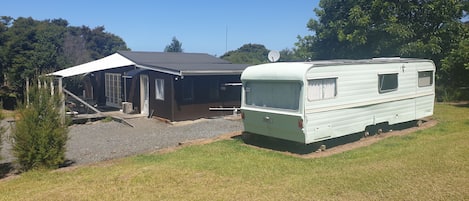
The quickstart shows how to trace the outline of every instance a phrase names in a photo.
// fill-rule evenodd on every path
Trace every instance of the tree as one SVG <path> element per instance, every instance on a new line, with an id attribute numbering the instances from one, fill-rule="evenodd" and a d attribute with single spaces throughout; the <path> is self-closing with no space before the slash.
<path id="1" fill-rule="evenodd" d="M 406 57 L 427 58 L 433 60 L 438 69 L 442 68 L 442 61 L 446 62 L 446 67 L 443 66 L 443 71 L 437 71 L 437 85 L 447 87 L 454 87 L 462 84 L 456 83 L 464 79 L 458 78 L 465 71 L 463 63 L 454 63 L 455 56 L 461 61 L 465 61 L 463 51 L 468 30 L 460 19 L 466 18 L 469 7 L 469 0 L 456 0 L 452 1 L 442 0 L 408 0 L 398 1 L 376 0 L 339 1 L 331 0 L 320 0 L 320 8 L 315 9 L 318 19 L 311 19 L 306 26 L 316 35 L 300 37 L 296 45 L 301 52 L 310 52 L 314 59 L 334 59 L 338 58 L 355 59 L 378 57 L 393 57 L 397 56 Z M 466 78 L 463 85 L 469 86 L 469 79 Z"/>
<path id="2" fill-rule="evenodd" d="M 440 74 L 441 80 L 445 80 L 446 85 L 447 85 L 442 94 L 451 96 L 449 97 L 442 97 L 442 99 L 458 99 L 469 100 L 469 24 L 466 23 L 465 27 L 466 31 L 465 30 L 466 36 L 459 42 L 458 46 L 451 50 L 451 51 L 442 61 L 442 65 Z"/>
<path id="3" fill-rule="evenodd" d="M 423 0 L 413 1 L 409 0 L 405 1 L 365 0 L 349 1 L 321 0 L 319 4 L 321 8 L 315 10 L 319 20 L 311 19 L 306 26 L 316 35 L 301 38 L 306 41 L 299 41 L 300 48 L 306 48 L 313 52 L 318 59 L 347 58 L 353 59 L 388 56 L 399 56 L 433 58 L 437 63 L 452 47 L 451 41 L 458 38 L 462 31 L 460 20 L 463 16 L 466 0 L 453 1 L 439 0 L 433 1 Z"/>
<path id="4" fill-rule="evenodd" d="M 224 59 L 233 63 L 248 64 L 259 64 L 269 62 L 268 59 L 268 54 L 269 50 L 265 48 L 265 46 L 264 45 L 256 44 L 246 44 L 234 51 L 230 51 L 221 56 L 220 58 Z"/>
<path id="5" fill-rule="evenodd" d="M 62 94 L 59 94 L 57 90 L 51 94 L 51 89 L 47 87 L 47 84 L 40 87 L 36 84 L 30 89 L 29 96 L 29 102 L 25 101 L 18 113 L 18 119 L 15 127 L 12 133 L 13 145 L 12 151 L 22 171 L 27 171 L 32 169 L 51 168 L 56 168 L 63 164 L 65 160 L 65 147 L 68 136 L 68 129 L 66 123 L 62 121 L 59 108 L 63 104 L 61 98 Z"/>
<path id="6" fill-rule="evenodd" d="M 176 37 L 173 37 L 172 40 L 171 44 L 167 45 L 164 50 L 164 52 L 183 52 L 182 45 L 183 44 L 179 42 Z"/>
<path id="7" fill-rule="evenodd" d="M 3 135 L 5 132 L 6 131 L 4 127 L 0 125 L 0 160 L 2 160 L 1 152 L 3 143 Z M 0 104 L 0 120 L 1 122 L 4 118 L 3 109 Z"/>
<path id="8" fill-rule="evenodd" d="M 93 60 L 99 59 L 106 56 L 110 55 L 120 50 L 128 50 L 124 41 L 120 37 L 113 34 L 105 32 L 104 26 L 100 26 L 95 28 L 91 30 L 86 26 L 82 26 L 82 37 L 84 37 L 86 41 L 86 48 L 90 53 Z"/>
<path id="9" fill-rule="evenodd" d="M 286 62 L 297 61 L 306 61 L 307 59 L 300 56 L 295 49 L 291 50 L 287 48 L 285 49 L 284 49 L 279 52 L 280 54 L 279 62 L 280 61 Z"/>
<path id="10" fill-rule="evenodd" d="M 36 76 L 79 64 L 104 57 L 114 53 L 119 50 L 129 50 L 122 38 L 110 33 L 105 32 L 104 26 L 102 26 L 91 29 L 85 26 L 79 27 L 71 27 L 66 20 L 62 19 L 45 20 L 39 21 L 29 18 L 20 17 L 14 20 L 10 17 L 2 16 L 0 20 L 0 68 L 4 78 L 2 83 L 5 83 L 0 92 L 1 97 L 13 96 L 21 100 L 23 95 L 25 80 Z"/>

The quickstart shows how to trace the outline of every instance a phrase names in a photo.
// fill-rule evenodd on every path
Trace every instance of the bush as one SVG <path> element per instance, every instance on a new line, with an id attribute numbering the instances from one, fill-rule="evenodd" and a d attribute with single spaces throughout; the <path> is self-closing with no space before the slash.
<path id="1" fill-rule="evenodd" d="M 3 142 L 3 135 L 5 131 L 4 127 L 0 126 L 0 153 L 1 153 Z M 0 120 L 1 122 L 4 118 L 2 105 L 0 102 Z M 0 156 L 0 160 L 2 160 L 3 159 L 1 155 Z"/>
<path id="2" fill-rule="evenodd" d="M 44 87 L 40 88 L 36 86 L 32 86 L 29 93 L 29 103 L 24 104 L 20 104 L 17 117 L 16 126 L 12 133 L 13 145 L 13 152 L 16 158 L 16 161 L 23 171 L 34 169 L 45 169 L 58 168 L 65 160 L 66 142 L 68 138 L 68 130 L 65 122 L 61 120 L 60 110 L 61 102 L 61 94 L 55 93 L 51 94 L 50 90 Z"/>

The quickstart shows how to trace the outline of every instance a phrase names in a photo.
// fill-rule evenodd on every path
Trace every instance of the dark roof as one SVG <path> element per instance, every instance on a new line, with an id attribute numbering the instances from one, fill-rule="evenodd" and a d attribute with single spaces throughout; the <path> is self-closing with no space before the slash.
<path id="1" fill-rule="evenodd" d="M 244 64 L 233 64 L 225 60 L 203 53 L 187 53 L 165 52 L 150 52 L 128 51 L 119 51 L 118 53 L 121 55 L 137 64 L 137 67 L 164 72 L 172 74 L 185 75 L 197 75 L 220 74 L 241 74 L 244 69 L 250 65 Z"/>

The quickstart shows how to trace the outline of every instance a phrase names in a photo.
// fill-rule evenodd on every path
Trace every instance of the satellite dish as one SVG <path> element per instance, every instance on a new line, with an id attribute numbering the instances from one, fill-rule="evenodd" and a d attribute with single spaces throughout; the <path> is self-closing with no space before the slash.
<path id="1" fill-rule="evenodd" d="M 271 50 L 268 54 L 268 58 L 270 62 L 274 62 L 278 61 L 280 57 L 280 53 L 279 52 L 275 50 Z"/>

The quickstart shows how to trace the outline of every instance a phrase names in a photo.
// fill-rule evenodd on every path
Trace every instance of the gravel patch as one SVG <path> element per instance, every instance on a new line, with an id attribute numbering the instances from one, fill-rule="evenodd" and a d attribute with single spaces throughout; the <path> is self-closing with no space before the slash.
<path id="1" fill-rule="evenodd" d="M 71 161 L 73 165 L 88 164 L 106 160 L 155 151 L 161 149 L 179 145 L 179 143 L 193 140 L 213 138 L 228 133 L 243 130 L 242 122 L 238 119 L 226 119 L 222 118 L 210 119 L 200 119 L 195 121 L 179 122 L 175 124 L 168 124 L 155 119 L 147 118 L 126 119 L 126 121 L 135 127 L 132 127 L 115 121 L 105 122 L 100 121 L 81 125 L 73 125 L 69 127 L 69 139 L 67 143 L 66 159 Z M 13 161 L 10 151 L 11 147 L 8 142 L 4 140 L 2 154 L 3 159 L 0 163 L 5 163 Z"/>

